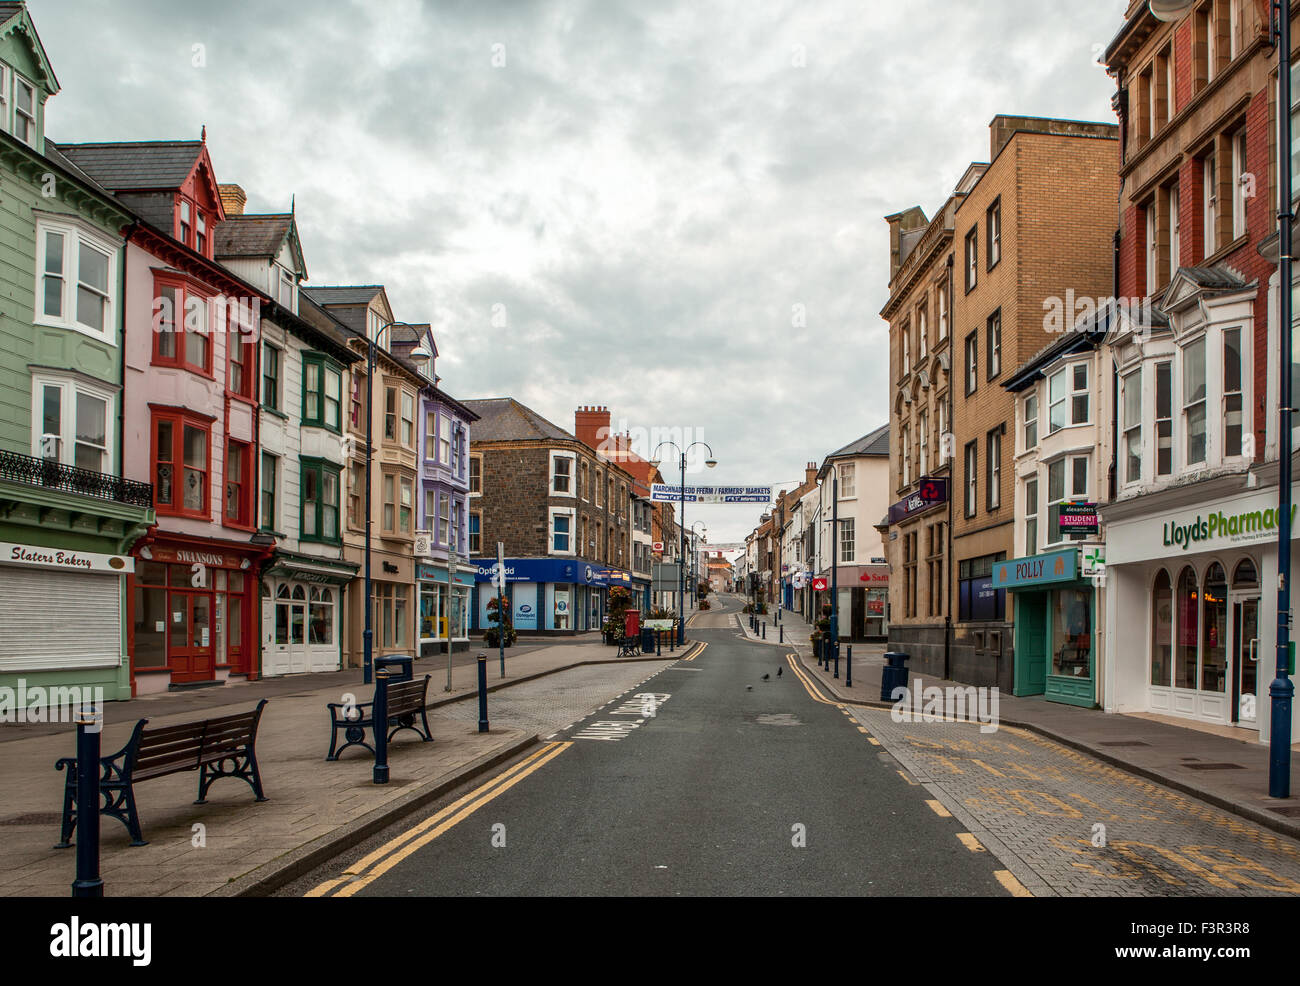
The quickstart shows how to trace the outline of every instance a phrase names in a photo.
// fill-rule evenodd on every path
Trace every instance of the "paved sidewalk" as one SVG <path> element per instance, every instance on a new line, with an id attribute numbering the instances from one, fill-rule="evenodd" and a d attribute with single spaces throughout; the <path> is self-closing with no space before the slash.
<path id="1" fill-rule="evenodd" d="M 1292 752 L 1292 798 L 1281 800 L 1268 797 L 1269 746 L 1141 717 L 1080 708 L 1033 697 L 999 695 L 1000 722 L 1029 729 L 1113 765 L 1198 798 L 1271 829 L 1300 839 L 1300 754 Z M 834 678 L 834 669 L 819 669 L 808 638 L 811 630 L 794 612 L 782 611 L 781 622 L 785 626 L 786 648 L 797 652 L 802 665 L 827 694 L 841 701 L 886 707 L 891 703 L 881 701 L 880 688 L 884 644 L 852 644 L 853 687 L 847 686 L 846 645 L 841 645 L 840 678 Z M 958 683 L 925 677 L 924 687 L 954 685 Z M 774 643 L 772 615 L 769 611 L 766 644 Z M 743 614 L 739 626 L 750 639 L 756 639 Z"/>
<path id="2" fill-rule="evenodd" d="M 101 744 L 104 756 L 122 748 L 136 720 L 146 716 L 155 727 L 246 711 L 268 696 L 256 748 L 267 802 L 255 804 L 250 786 L 238 779 L 223 779 L 209 790 L 207 805 L 194 805 L 199 774 L 193 771 L 139 783 L 136 794 L 147 846 L 131 848 L 124 825 L 101 815 L 101 873 L 109 896 L 191 896 L 261 892 L 272 889 L 537 742 L 536 733 L 495 723 L 487 734 L 477 733 L 477 715 L 466 718 L 460 705 L 439 711 L 439 706 L 476 694 L 476 665 L 453 668 L 453 692 L 444 692 L 446 657 L 416 661 L 417 674 L 432 673 L 430 719 L 434 741 L 426 744 L 411 732 L 399 733 L 390 745 L 390 783 L 379 787 L 372 783 L 372 757 L 365 749 L 351 748 L 336 762 L 326 762 L 330 722 L 324 705 L 349 693 L 369 702 L 373 689 L 362 684 L 359 670 L 276 679 L 108 704 Z M 0 775 L 6 782 L 0 817 L 0 896 L 68 896 L 75 873 L 75 848 L 56 850 L 65 775 L 53 769 L 57 758 L 76 755 L 75 725 L 57 724 L 0 725 Z M 655 658 L 617 659 L 615 648 L 562 642 L 507 656 L 507 678 L 501 680 L 496 652 L 490 653 L 489 686 L 494 690 L 572 667 L 639 662 Z M 670 660 L 689 651 L 679 648 L 659 660 Z"/>

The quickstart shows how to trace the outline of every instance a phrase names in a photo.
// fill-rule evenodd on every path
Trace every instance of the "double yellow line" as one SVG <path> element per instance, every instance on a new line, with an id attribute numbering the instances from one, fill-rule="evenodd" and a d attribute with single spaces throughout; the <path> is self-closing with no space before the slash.
<path id="1" fill-rule="evenodd" d="M 339 878 L 326 881 L 306 893 L 306 897 L 351 897 L 402 861 L 468 817 L 572 746 L 571 740 L 546 743 L 542 748 L 486 783 L 457 800 L 349 866 Z"/>
<path id="2" fill-rule="evenodd" d="M 827 704 L 845 710 L 844 704 L 826 698 L 808 674 L 800 665 L 799 660 L 796 654 L 792 653 L 787 655 L 787 663 L 793 673 L 804 687 L 812 699 L 822 704 Z"/>
<path id="3" fill-rule="evenodd" d="M 693 644 L 694 649 L 691 655 L 678 659 L 682 661 L 694 661 L 704 650 L 708 646 L 708 642 L 698 641 Z"/>

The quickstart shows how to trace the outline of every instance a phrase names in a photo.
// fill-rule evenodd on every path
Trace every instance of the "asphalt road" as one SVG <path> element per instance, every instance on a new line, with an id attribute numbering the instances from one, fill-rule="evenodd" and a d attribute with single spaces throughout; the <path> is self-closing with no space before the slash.
<path id="1" fill-rule="evenodd" d="M 694 660 L 679 660 L 626 691 L 600 710 L 551 735 L 541 749 L 415 820 L 408 821 L 297 885 L 297 892 L 368 896 L 475 895 L 1006 895 L 995 856 L 959 841 L 960 823 L 927 807 L 925 790 L 900 775 L 897 762 L 871 743 L 858 723 L 835 705 L 817 701 L 784 662 L 784 648 L 746 642 L 727 623 L 739 602 L 715 597 L 715 610 L 700 616 L 690 635 L 709 644 Z"/>

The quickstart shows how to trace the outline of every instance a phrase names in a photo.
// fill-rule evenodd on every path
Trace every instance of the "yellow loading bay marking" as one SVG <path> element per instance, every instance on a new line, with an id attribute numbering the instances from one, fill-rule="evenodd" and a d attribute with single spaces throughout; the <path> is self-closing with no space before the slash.
<path id="1" fill-rule="evenodd" d="M 994 873 L 995 877 L 1002 886 L 1010 892 L 1013 897 L 1034 897 L 1008 870 L 999 870 Z"/>
<path id="2" fill-rule="evenodd" d="M 985 852 L 987 851 L 973 834 L 969 833 L 958 833 L 957 838 L 966 848 L 972 852 Z"/>
<path id="3" fill-rule="evenodd" d="M 573 745 L 571 741 L 550 743 L 491 780 L 477 788 L 349 866 L 342 877 L 324 882 L 307 893 L 307 897 L 335 896 L 340 897 L 352 896 L 420 848 L 437 838 L 556 757 Z"/>

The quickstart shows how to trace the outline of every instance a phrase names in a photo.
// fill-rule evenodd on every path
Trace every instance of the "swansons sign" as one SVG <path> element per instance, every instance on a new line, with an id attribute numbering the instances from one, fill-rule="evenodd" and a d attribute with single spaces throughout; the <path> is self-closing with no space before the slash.
<path id="1" fill-rule="evenodd" d="M 1275 536 L 1281 513 L 1278 508 L 1269 507 L 1264 509 L 1228 514 L 1218 511 L 1203 515 L 1199 515 L 1187 522 L 1171 521 L 1164 522 L 1162 526 L 1163 545 L 1167 547 L 1180 547 L 1186 552 L 1191 544 L 1221 538 L 1236 542 L 1262 540 Z M 1291 507 L 1291 521 L 1294 529 L 1297 510 L 1297 504 Z"/>

